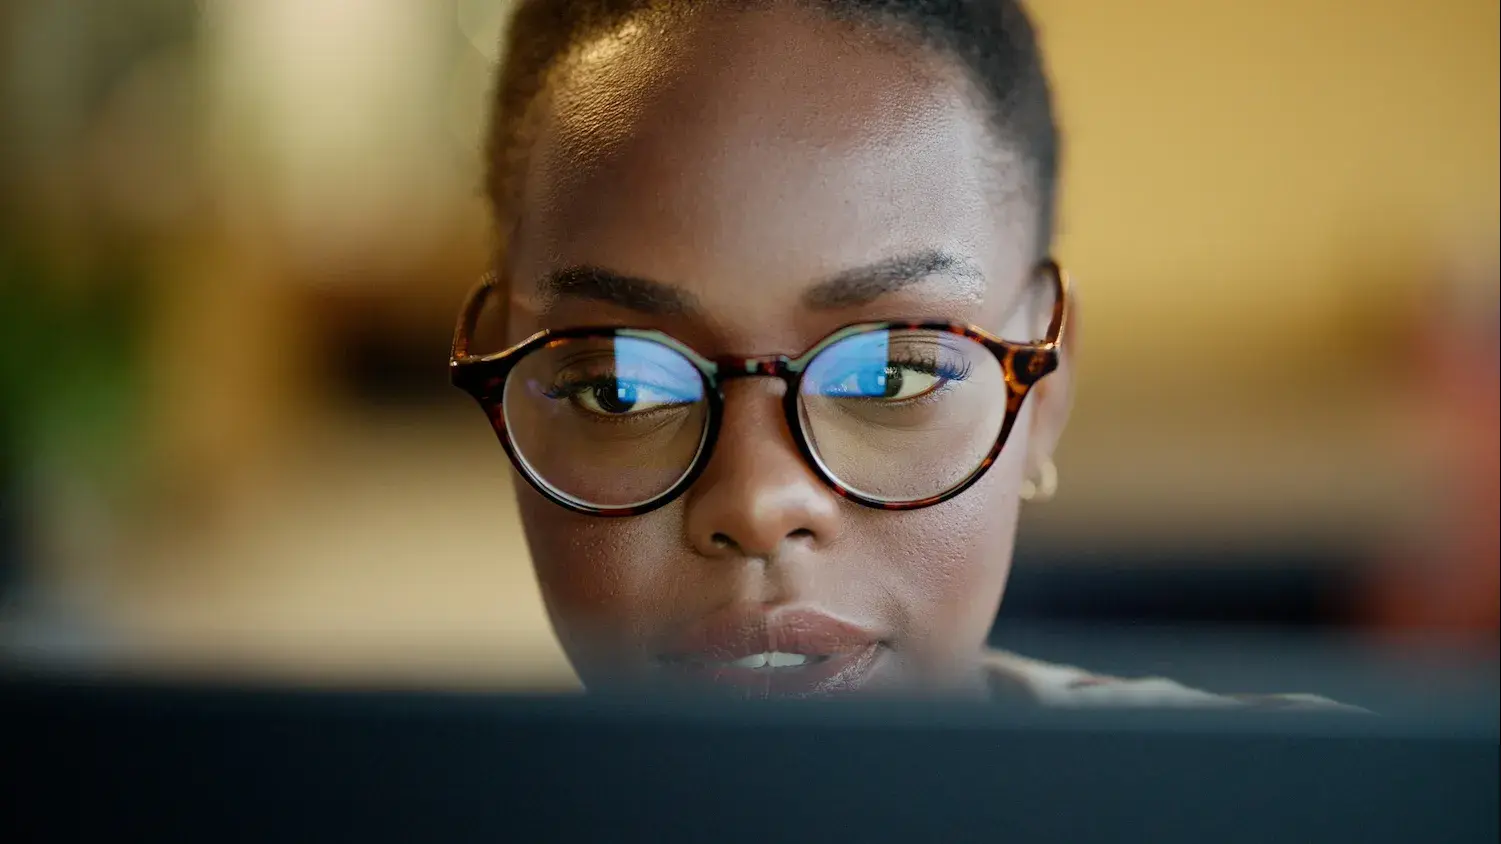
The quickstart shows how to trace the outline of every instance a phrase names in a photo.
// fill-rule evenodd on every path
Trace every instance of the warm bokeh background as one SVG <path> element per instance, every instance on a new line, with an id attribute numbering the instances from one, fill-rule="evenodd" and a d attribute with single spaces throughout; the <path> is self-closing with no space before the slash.
<path id="1" fill-rule="evenodd" d="M 506 3 L 500 0 L 8 0 L 0 9 L 0 485 L 0 574 L 6 587 L 6 640 L 22 654 L 146 660 L 318 680 L 545 686 L 572 682 L 542 615 L 510 500 L 508 466 L 482 417 L 444 383 L 447 336 L 460 296 L 484 268 L 489 242 L 478 146 Z M 1029 512 L 1018 562 L 1017 613 L 1066 615 L 1074 591 L 1156 565 L 1176 573 L 1144 614 L 1240 617 L 1249 583 L 1311 608 L 1269 619 L 1340 627 L 1480 630 L 1494 641 L 1495 543 L 1495 335 L 1498 208 L 1498 4 L 1484 0 L 1035 1 L 1057 82 L 1067 141 L 1062 256 L 1080 280 L 1085 306 L 1082 395 L 1060 461 L 1061 497 Z M 1257 567 L 1293 572 L 1285 594 L 1254 578 Z M 1452 583 L 1451 592 L 1422 598 L 1432 581 Z"/>

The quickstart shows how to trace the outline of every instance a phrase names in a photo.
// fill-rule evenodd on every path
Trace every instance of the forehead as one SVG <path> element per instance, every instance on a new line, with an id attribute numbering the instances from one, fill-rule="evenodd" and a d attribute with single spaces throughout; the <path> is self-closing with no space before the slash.
<path id="1" fill-rule="evenodd" d="M 991 283 L 982 299 L 1004 300 L 1021 280 L 1032 254 L 1030 214 L 1004 185 L 1007 170 L 1020 171 L 993 140 L 967 82 L 951 63 L 899 40 L 796 9 L 777 7 L 764 11 L 690 17 L 665 30 L 639 18 L 587 43 L 563 66 L 543 104 L 523 185 L 522 221 L 510 260 L 514 291 L 524 297 L 540 276 L 566 266 L 589 265 L 682 287 L 723 320 L 762 324 L 785 319 L 803 287 L 824 277 L 901 255 L 940 249 L 978 266 Z M 892 316 L 945 316 L 980 321 L 988 301 L 945 301 L 943 289 L 926 288 L 925 301 L 887 304 Z"/>

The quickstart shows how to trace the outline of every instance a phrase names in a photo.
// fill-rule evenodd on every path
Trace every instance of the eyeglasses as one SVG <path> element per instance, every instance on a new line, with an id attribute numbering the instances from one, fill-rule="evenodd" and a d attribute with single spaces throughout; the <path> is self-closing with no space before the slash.
<path id="1" fill-rule="evenodd" d="M 689 487 L 709 463 L 723 420 L 725 383 L 737 378 L 774 377 L 786 383 L 782 406 L 796 445 L 813 472 L 839 496 L 882 511 L 917 509 L 949 500 L 977 482 L 999 455 L 1033 385 L 1058 367 L 1066 310 L 1067 278 L 1055 262 L 1040 265 L 1055 290 L 1047 336 L 1036 343 L 1013 343 L 971 325 L 941 321 L 888 321 L 853 324 L 835 331 L 798 356 L 706 357 L 660 331 L 613 327 L 543 330 L 505 351 L 479 357 L 468 354 L 471 334 L 494 284 L 485 281 L 469 295 L 456 329 L 450 362 L 451 382 L 472 396 L 485 412 L 506 452 L 522 476 L 545 497 L 572 511 L 599 516 L 635 516 L 666 505 Z"/>

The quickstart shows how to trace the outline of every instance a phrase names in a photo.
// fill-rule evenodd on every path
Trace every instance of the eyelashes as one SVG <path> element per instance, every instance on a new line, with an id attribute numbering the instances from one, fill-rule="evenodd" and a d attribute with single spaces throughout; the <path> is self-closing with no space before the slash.
<path id="1" fill-rule="evenodd" d="M 803 397 L 850 401 L 895 409 L 935 402 L 971 377 L 974 362 L 967 355 L 940 342 L 885 343 L 884 337 L 880 345 L 860 343 L 846 349 L 836 346 L 819 355 L 804 372 L 796 388 Z M 640 419 L 655 412 L 678 409 L 703 401 L 706 384 L 698 370 L 668 366 L 646 354 L 622 355 L 618 351 L 570 356 L 556 363 L 550 376 L 534 382 L 534 395 L 551 401 L 566 401 L 575 409 L 591 417 L 614 420 Z"/>

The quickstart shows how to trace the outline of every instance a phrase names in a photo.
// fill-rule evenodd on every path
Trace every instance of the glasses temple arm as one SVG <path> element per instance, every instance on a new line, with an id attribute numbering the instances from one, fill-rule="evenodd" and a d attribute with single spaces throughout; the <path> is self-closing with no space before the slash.
<path id="1" fill-rule="evenodd" d="M 483 308 L 495 286 L 496 276 L 488 272 L 467 296 L 456 326 L 451 348 L 450 360 L 456 362 L 467 357 L 471 337 Z"/>
<path id="2" fill-rule="evenodd" d="M 1049 259 L 1042 264 L 1046 272 L 1050 275 L 1055 287 L 1055 294 L 1051 318 L 1044 342 L 1048 345 L 1057 345 L 1062 341 L 1066 327 L 1070 284 L 1068 275 L 1055 260 Z"/>

